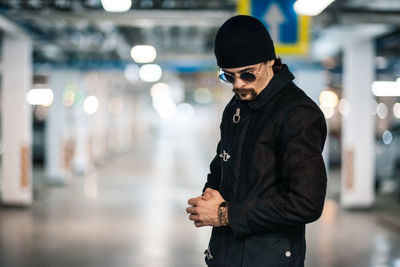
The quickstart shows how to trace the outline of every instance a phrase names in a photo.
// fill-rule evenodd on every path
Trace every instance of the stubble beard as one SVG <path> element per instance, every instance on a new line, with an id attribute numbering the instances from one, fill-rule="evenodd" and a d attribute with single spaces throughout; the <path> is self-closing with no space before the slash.
<path id="1" fill-rule="evenodd" d="M 255 89 L 251 88 L 243 89 L 245 88 L 233 88 L 232 90 L 236 95 L 239 99 L 244 100 L 250 101 L 255 99 L 257 96 L 257 91 L 256 93 Z"/>

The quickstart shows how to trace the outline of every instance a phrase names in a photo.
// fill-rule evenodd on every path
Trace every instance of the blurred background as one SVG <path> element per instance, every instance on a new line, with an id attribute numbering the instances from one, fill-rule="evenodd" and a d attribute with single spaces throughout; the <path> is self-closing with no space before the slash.
<path id="1" fill-rule="evenodd" d="M 0 114 L 0 266 L 99 266 L 188 267 L 205 266 L 203 251 L 207 248 L 211 228 L 194 228 L 185 212 L 188 199 L 201 193 L 219 138 L 219 124 L 223 109 L 232 96 L 231 87 L 219 81 L 213 51 L 214 36 L 220 25 L 234 14 L 251 14 L 264 22 L 274 40 L 277 53 L 295 75 L 295 82 L 323 109 L 328 125 L 328 139 L 323 153 L 328 173 L 328 192 L 321 220 L 308 225 L 306 266 L 349 266 L 400 267 L 400 0 L 392 0 L 129 0 L 0 0 Z"/>

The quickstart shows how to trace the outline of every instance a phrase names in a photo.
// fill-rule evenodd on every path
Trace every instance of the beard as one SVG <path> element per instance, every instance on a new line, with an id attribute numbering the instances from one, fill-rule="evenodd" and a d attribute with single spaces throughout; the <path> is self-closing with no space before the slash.
<path id="1" fill-rule="evenodd" d="M 245 89 L 241 88 L 233 88 L 232 90 L 236 95 L 239 99 L 244 100 L 248 100 L 246 101 L 253 100 L 257 97 L 257 92 L 252 88 Z"/>

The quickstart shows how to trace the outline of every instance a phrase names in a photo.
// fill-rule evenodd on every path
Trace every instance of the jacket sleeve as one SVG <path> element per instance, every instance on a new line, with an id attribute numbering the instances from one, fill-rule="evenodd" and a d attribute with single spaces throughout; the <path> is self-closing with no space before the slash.
<path id="1" fill-rule="evenodd" d="M 207 181 L 202 191 L 203 192 L 204 192 L 206 188 L 211 188 L 215 190 L 219 190 L 221 175 L 221 160 L 219 156 L 220 149 L 220 145 L 221 141 L 218 142 L 216 154 L 210 165 L 210 172 L 207 176 Z"/>
<path id="2" fill-rule="evenodd" d="M 283 124 L 279 140 L 281 151 L 281 170 L 279 174 L 283 180 L 281 189 L 271 196 L 260 196 L 239 201 L 230 201 L 228 210 L 229 222 L 233 231 L 236 236 L 269 231 L 284 226 L 304 225 L 318 219 L 322 213 L 326 190 L 327 177 L 323 159 L 321 155 L 326 137 L 326 125 L 324 117 L 321 111 L 308 106 L 298 106 L 289 112 Z"/>

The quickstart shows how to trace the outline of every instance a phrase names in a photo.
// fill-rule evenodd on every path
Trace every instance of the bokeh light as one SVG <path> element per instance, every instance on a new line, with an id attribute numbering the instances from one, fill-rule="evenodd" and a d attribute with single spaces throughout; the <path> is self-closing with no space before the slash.
<path id="1" fill-rule="evenodd" d="M 319 97 L 320 105 L 324 107 L 330 108 L 334 108 L 337 106 L 338 102 L 338 97 L 336 93 L 332 91 L 330 91 L 324 90 L 326 91 L 322 91 Z"/>
<path id="2" fill-rule="evenodd" d="M 385 119 L 387 117 L 388 113 L 388 107 L 383 103 L 379 103 L 377 107 L 377 114 L 380 119 Z"/>
<path id="3" fill-rule="evenodd" d="M 110 112 L 110 113 L 115 114 L 120 114 L 122 112 L 123 108 L 123 102 L 121 98 L 119 97 L 115 97 L 111 99 L 110 100 L 108 104 L 108 108 Z"/>
<path id="4" fill-rule="evenodd" d="M 324 114 L 325 118 L 328 119 L 332 118 L 333 117 L 335 113 L 335 109 L 330 107 L 321 106 L 321 109 Z"/>
<path id="5" fill-rule="evenodd" d="M 351 108 L 351 104 L 347 99 L 343 98 L 339 101 L 338 107 L 339 113 L 343 116 L 348 116 L 350 114 Z"/>
<path id="6" fill-rule="evenodd" d="M 162 74 L 162 70 L 160 66 L 155 64 L 145 64 L 147 65 L 143 65 L 139 70 L 139 76 L 142 81 L 147 82 L 156 82 L 161 79 Z"/>
<path id="7" fill-rule="evenodd" d="M 393 107 L 393 113 L 396 118 L 400 118 L 400 103 L 395 103 Z"/>
<path id="8" fill-rule="evenodd" d="M 197 103 L 204 104 L 210 103 L 212 100 L 212 94 L 210 89 L 206 88 L 197 88 L 199 89 L 195 89 L 194 94 L 194 99 Z"/>
<path id="9" fill-rule="evenodd" d="M 151 93 L 152 98 L 156 98 L 171 97 L 171 92 L 170 87 L 168 84 L 164 83 L 157 83 L 153 85 L 150 90 L 150 95 Z"/>
<path id="10" fill-rule="evenodd" d="M 53 89 L 49 89 L 45 88 L 47 89 L 31 89 L 26 95 L 26 99 L 27 103 L 31 105 L 35 105 L 50 106 L 52 103 L 54 99 L 54 94 L 52 90 Z"/>
<path id="11" fill-rule="evenodd" d="M 89 96 L 84 100 L 83 105 L 83 106 L 85 113 L 89 114 L 93 114 L 97 111 L 99 104 L 97 97 L 93 96 Z"/>
<path id="12" fill-rule="evenodd" d="M 387 130 L 383 133 L 382 138 L 382 140 L 385 145 L 389 145 L 392 141 L 393 140 L 393 136 L 391 132 Z"/>
<path id="13" fill-rule="evenodd" d="M 101 0 L 101 3 L 105 11 L 110 12 L 124 12 L 128 11 L 131 7 L 132 5 L 132 1 L 130 0 Z"/>
<path id="14" fill-rule="evenodd" d="M 135 45 L 131 50 L 131 56 L 134 61 L 138 63 L 149 63 L 153 62 L 156 58 L 157 54 L 156 50 L 153 46 L 149 45 Z"/>

